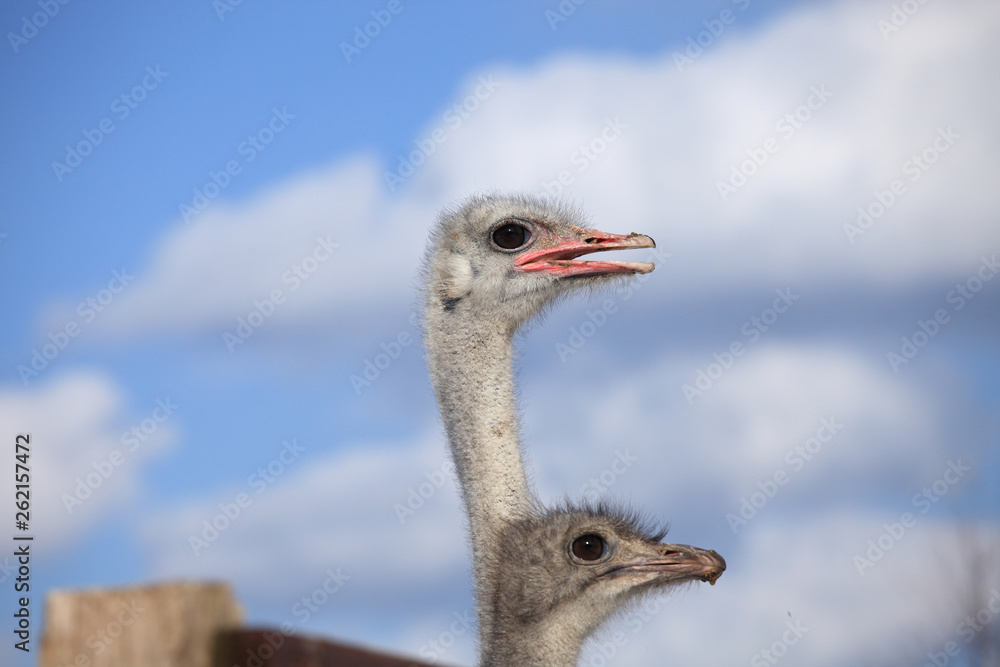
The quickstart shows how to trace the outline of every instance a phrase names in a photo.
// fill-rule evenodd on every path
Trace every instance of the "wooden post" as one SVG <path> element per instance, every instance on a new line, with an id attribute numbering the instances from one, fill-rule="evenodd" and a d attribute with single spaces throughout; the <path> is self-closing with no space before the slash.
<path id="1" fill-rule="evenodd" d="M 45 631 L 41 646 L 40 667 L 213 667 L 218 649 L 217 634 L 222 630 L 232 629 L 241 625 L 243 614 L 228 585 L 221 583 L 170 583 L 143 587 L 78 591 L 53 591 L 46 598 Z"/>

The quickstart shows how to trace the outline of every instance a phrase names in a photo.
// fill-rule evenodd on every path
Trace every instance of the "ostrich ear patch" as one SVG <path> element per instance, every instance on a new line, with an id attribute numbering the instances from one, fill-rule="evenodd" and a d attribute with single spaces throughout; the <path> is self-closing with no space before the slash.
<path id="1" fill-rule="evenodd" d="M 471 264 L 464 256 L 455 254 L 450 256 L 445 263 L 442 273 L 442 297 L 449 299 L 460 299 L 472 292 L 473 274 Z"/>

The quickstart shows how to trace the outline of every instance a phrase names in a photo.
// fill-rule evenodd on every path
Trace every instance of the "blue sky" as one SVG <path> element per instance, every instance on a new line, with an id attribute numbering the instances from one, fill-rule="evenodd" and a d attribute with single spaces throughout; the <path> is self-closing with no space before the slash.
<path id="1" fill-rule="evenodd" d="M 546 500 L 600 493 L 637 505 L 671 524 L 671 540 L 720 550 L 731 566 L 719 583 L 664 599 L 610 664 L 656 664 L 667 654 L 686 664 L 746 663 L 780 637 L 788 612 L 813 629 L 787 653 L 798 665 L 917 664 L 956 635 L 962 608 L 982 606 L 999 582 L 996 564 L 971 587 L 987 596 L 960 600 L 950 574 L 965 576 L 971 541 L 999 545 L 1000 281 L 992 279 L 1000 247 L 996 63 L 1000 13 L 982 2 L 914 5 L 904 14 L 890 2 L 582 3 L 556 23 L 559 3 L 431 4 L 403 2 L 341 6 L 240 4 L 221 14 L 210 2 L 116 8 L 68 3 L 34 32 L 22 25 L 40 10 L 38 3 L 14 2 L 0 10 L 5 37 L 0 288 L 7 314 L 0 329 L 2 438 L 32 432 L 36 557 L 32 569 L 37 650 L 46 590 L 196 578 L 229 579 L 253 623 L 298 622 L 293 604 L 339 566 L 351 579 L 300 630 L 452 664 L 473 664 L 474 643 L 468 634 L 440 655 L 427 648 L 471 603 L 463 529 L 413 315 L 423 243 L 438 210 L 481 188 L 556 193 L 585 209 L 598 229 L 654 235 L 658 269 L 626 290 L 566 301 L 519 341 L 524 443 L 538 492 Z M 241 492 L 254 500 L 238 520 L 197 554 L 189 539 Z M 869 571 L 855 561 L 905 511 L 917 521 Z M 742 503 L 783 472 L 788 479 L 743 526 L 730 520 Z M 64 498 L 118 451 L 120 464 L 77 506 Z M 379 17 L 386 25 L 349 59 L 341 46 Z M 421 486 L 432 491 L 412 516 L 398 511 Z M 606 475 L 625 450 L 638 465 Z M 4 644 L 4 664 L 32 663 Z M 239 345 L 240 321 L 261 318 Z M 937 483 L 936 503 L 916 499 Z M 74 167 L 66 151 L 90 152 Z M 2 570 L 6 611 L 11 581 Z"/>

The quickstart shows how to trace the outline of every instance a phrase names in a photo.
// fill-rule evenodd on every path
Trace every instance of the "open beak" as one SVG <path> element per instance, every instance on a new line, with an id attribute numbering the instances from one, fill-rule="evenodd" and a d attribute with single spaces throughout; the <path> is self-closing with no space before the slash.
<path id="1" fill-rule="evenodd" d="M 606 233 L 597 230 L 581 229 L 579 237 L 557 237 L 555 245 L 526 252 L 515 260 L 515 270 L 530 272 L 544 272 L 559 278 L 581 275 L 625 273 L 624 274 L 648 273 L 654 269 L 654 264 L 646 262 L 618 261 L 582 261 L 575 259 L 583 255 L 597 252 L 635 248 L 655 248 L 655 242 L 649 236 L 633 233 L 626 236 Z"/>
<path id="2" fill-rule="evenodd" d="M 695 580 L 706 581 L 713 585 L 727 567 L 725 561 L 717 552 L 684 545 L 659 544 L 649 555 L 638 556 L 623 564 L 617 565 L 604 572 L 602 576 L 616 576 L 634 573 L 652 573 L 662 582 L 675 582 L 683 580 Z"/>

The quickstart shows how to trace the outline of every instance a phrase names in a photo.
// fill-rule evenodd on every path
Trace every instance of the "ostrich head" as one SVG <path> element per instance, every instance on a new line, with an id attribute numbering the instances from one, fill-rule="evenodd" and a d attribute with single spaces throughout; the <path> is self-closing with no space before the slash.
<path id="1" fill-rule="evenodd" d="M 586 228 L 579 212 L 529 196 L 481 195 L 469 199 L 462 207 L 443 214 L 433 235 L 428 256 L 428 304 L 446 312 L 463 311 L 466 315 L 491 320 L 501 319 L 514 329 L 544 307 L 555 297 L 573 287 L 595 286 L 613 277 L 653 271 L 654 265 L 646 262 L 610 261 L 581 261 L 580 256 L 600 251 L 656 247 L 652 239 L 639 234 L 617 235 Z"/>
<path id="2" fill-rule="evenodd" d="M 491 593 L 493 632 L 484 634 L 492 665 L 575 664 L 582 642 L 618 609 L 643 595 L 695 580 L 713 583 L 725 571 L 725 561 L 715 551 L 660 542 L 666 531 L 653 531 L 643 526 L 636 517 L 603 505 L 596 507 L 562 507 L 511 523 L 499 540 L 489 568 L 494 587 Z"/>

